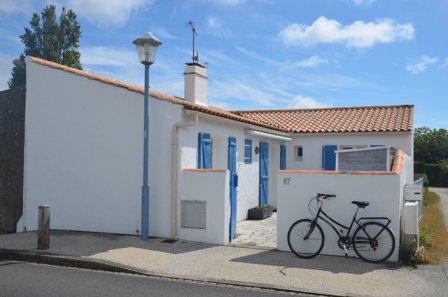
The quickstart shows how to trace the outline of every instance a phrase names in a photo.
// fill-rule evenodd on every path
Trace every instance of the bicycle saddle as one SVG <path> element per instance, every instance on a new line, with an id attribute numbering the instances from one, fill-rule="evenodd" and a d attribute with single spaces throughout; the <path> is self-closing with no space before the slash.
<path id="1" fill-rule="evenodd" d="M 364 208 L 369 205 L 369 202 L 365 201 L 361 202 L 362 201 L 352 201 L 352 204 L 354 204 L 361 208 Z"/>

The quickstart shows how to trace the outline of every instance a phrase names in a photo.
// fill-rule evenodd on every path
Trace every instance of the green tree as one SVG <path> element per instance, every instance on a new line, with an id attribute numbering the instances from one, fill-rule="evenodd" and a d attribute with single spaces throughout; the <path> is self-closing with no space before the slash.
<path id="1" fill-rule="evenodd" d="M 34 13 L 30 22 L 31 28 L 25 28 L 25 33 L 19 37 L 25 46 L 24 52 L 18 58 L 13 60 L 13 67 L 10 80 L 8 82 L 9 88 L 14 88 L 24 85 L 26 81 L 25 56 L 32 56 L 59 63 L 73 68 L 82 69 L 80 61 L 80 54 L 77 49 L 79 46 L 79 40 L 81 36 L 80 26 L 76 19 L 76 14 L 71 10 L 66 11 L 64 6 L 58 21 L 56 17 L 56 7 L 52 5 L 45 7 L 41 15 Z"/>
<path id="2" fill-rule="evenodd" d="M 437 164 L 443 162 L 443 160 L 448 160 L 448 131 L 444 129 L 440 129 L 438 130 L 425 127 L 416 128 L 414 132 L 414 157 L 415 161 L 421 161 L 427 164 Z"/>

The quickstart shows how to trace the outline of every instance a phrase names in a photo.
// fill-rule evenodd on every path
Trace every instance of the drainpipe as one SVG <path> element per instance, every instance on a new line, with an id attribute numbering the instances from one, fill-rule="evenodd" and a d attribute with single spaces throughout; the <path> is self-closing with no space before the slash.
<path id="1" fill-rule="evenodd" d="M 171 181 L 172 179 L 171 188 L 171 194 L 172 192 L 171 199 L 171 235 L 174 239 L 177 235 L 177 179 L 178 173 L 177 169 L 178 164 L 177 155 L 177 139 L 178 129 L 181 128 L 191 126 L 198 124 L 198 114 L 194 113 L 192 122 L 181 123 L 177 123 L 173 125 L 172 130 L 172 161 L 171 176 L 172 174 Z"/>

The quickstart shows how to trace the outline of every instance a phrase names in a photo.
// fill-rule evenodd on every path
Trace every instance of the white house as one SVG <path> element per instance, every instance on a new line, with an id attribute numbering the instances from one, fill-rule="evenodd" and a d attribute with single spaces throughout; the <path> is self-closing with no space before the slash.
<path id="1" fill-rule="evenodd" d="M 151 90 L 149 110 L 149 169 L 150 202 L 149 229 L 150 236 L 185 239 L 220 244 L 228 243 L 236 234 L 236 222 L 247 219 L 247 210 L 262 203 L 277 206 L 279 189 L 279 169 L 300 170 L 335 170 L 335 150 L 383 145 L 402 150 L 413 159 L 413 105 L 334 108 L 302 110 L 228 111 L 207 105 L 207 68 L 198 63 L 188 63 L 185 69 L 185 99 Z M 51 205 L 51 228 L 129 234 L 139 234 L 141 227 L 141 198 L 143 150 L 143 89 L 138 87 L 33 57 L 26 57 L 27 78 L 25 128 L 23 215 L 17 226 L 20 231 L 37 229 L 37 210 L 39 205 L 46 204 Z"/>

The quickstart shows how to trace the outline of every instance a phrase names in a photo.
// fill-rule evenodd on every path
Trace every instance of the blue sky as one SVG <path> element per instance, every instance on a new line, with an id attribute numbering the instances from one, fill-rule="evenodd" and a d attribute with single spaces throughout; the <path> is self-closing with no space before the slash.
<path id="1" fill-rule="evenodd" d="M 79 49 L 84 70 L 108 77 L 142 86 L 144 74 L 132 42 L 146 31 L 150 31 L 163 42 L 156 61 L 150 72 L 151 88 L 183 98 L 183 74 L 185 63 L 192 60 L 192 33 L 187 23 L 192 19 L 197 30 L 196 45 L 202 63 L 208 63 L 208 98 L 209 104 L 231 110 L 242 110 L 361 106 L 411 104 L 415 105 L 415 127 L 448 128 L 448 43 L 446 39 L 448 24 L 448 0 L 240 0 L 125 0 L 0 0 L 0 90 L 6 89 L 13 61 L 24 49 L 19 37 L 28 26 L 33 12 L 41 13 L 45 6 L 51 4 L 73 10 L 77 14 L 82 33 Z"/>

